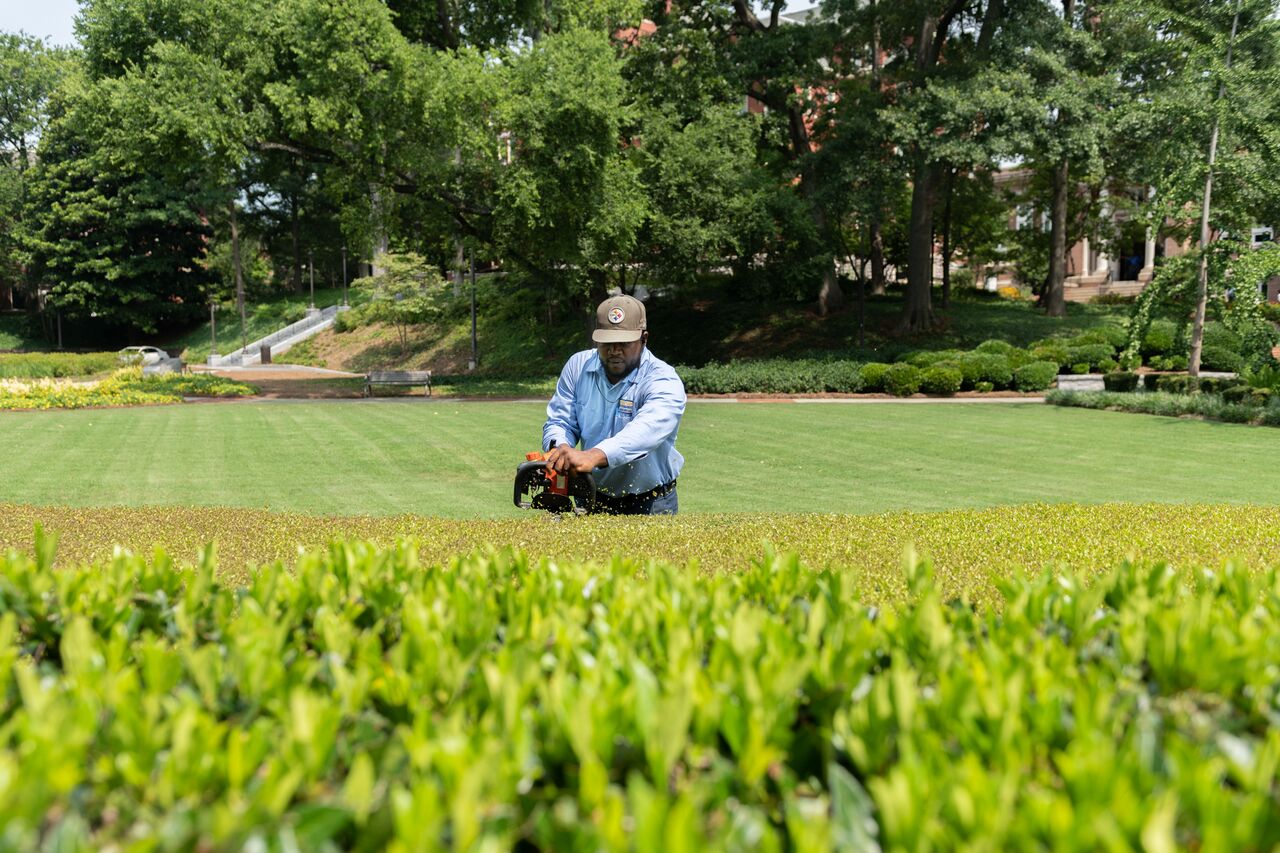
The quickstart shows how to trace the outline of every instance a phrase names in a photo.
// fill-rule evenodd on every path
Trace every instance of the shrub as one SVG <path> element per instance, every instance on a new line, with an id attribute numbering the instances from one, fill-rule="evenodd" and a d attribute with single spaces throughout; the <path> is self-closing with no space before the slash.
<path id="1" fill-rule="evenodd" d="M 1137 390 L 1139 377 L 1135 373 L 1124 371 L 1116 371 L 1104 374 L 1103 381 L 1105 390 L 1115 392 L 1132 392 Z"/>
<path id="2" fill-rule="evenodd" d="M 744 360 L 723 364 L 713 363 L 700 368 L 681 366 L 676 369 L 688 393 L 703 394 L 760 393 L 777 394 L 818 393 L 830 392 L 855 393 L 864 389 L 858 363 L 848 361 L 831 361 L 771 359 L 767 360 Z"/>
<path id="3" fill-rule="evenodd" d="M 1159 356 L 1171 354 L 1175 347 L 1178 329 L 1176 324 L 1169 320 L 1158 319 L 1152 321 L 1145 332 L 1140 347 L 1141 354 L 1145 357 Z"/>
<path id="4" fill-rule="evenodd" d="M 1157 377 L 1155 384 L 1155 390 L 1169 394 L 1184 395 L 1193 393 L 1198 390 L 1198 382 L 1188 375 L 1166 375 Z"/>
<path id="5" fill-rule="evenodd" d="M 863 366 L 860 374 L 864 390 L 868 392 L 878 392 L 884 390 L 885 375 L 889 368 L 888 364 L 872 362 Z"/>
<path id="6" fill-rule="evenodd" d="M 980 393 L 988 393 L 994 391 L 994 385 L 988 381 L 980 381 L 974 384 L 973 390 Z"/>
<path id="7" fill-rule="evenodd" d="M 899 362 L 906 362 L 922 369 L 933 366 L 939 362 L 951 360 L 964 354 L 961 350 L 938 350 L 936 351 L 923 351 L 911 353 L 898 359 Z"/>
<path id="8" fill-rule="evenodd" d="M 1018 287 L 1006 285 L 997 288 L 997 294 L 1004 299 L 1017 300 L 1022 299 L 1022 293 Z"/>
<path id="9" fill-rule="evenodd" d="M 1050 387 L 1054 382 L 1058 374 L 1059 366 L 1053 361 L 1039 361 L 1017 368 L 1013 373 L 1013 383 L 1015 388 L 1020 391 L 1027 392 L 1041 391 Z"/>
<path id="10" fill-rule="evenodd" d="M 1220 394 L 1225 402 L 1248 405 L 1255 407 L 1266 405 L 1273 395 L 1272 389 L 1263 387 L 1252 387 L 1248 385 L 1240 384 L 1223 389 Z"/>
<path id="11" fill-rule="evenodd" d="M 1112 359 L 1104 359 L 1096 365 L 1096 367 L 1100 373 L 1110 373 L 1118 370 L 1120 366 L 1116 360 Z"/>
<path id="12" fill-rule="evenodd" d="M 1038 361 L 1052 361 L 1061 368 L 1071 364 L 1066 345 L 1058 342 L 1052 342 L 1036 345 L 1031 348 L 1031 356 Z"/>
<path id="13" fill-rule="evenodd" d="M 961 389 L 963 382 L 963 374 L 958 368 L 933 366 L 924 370 L 921 377 L 920 388 L 925 394 L 944 396 L 951 396 Z"/>
<path id="14" fill-rule="evenodd" d="M 1007 358 L 1001 355 L 986 353 L 969 353 L 958 361 L 967 385 L 973 386 L 980 381 L 990 382 L 996 388 L 1008 388 L 1012 380 L 1012 369 Z"/>
<path id="15" fill-rule="evenodd" d="M 95 376 L 121 368 L 122 358 L 118 352 L 81 353 L 58 353 L 0 353 L 0 378 L 31 379 Z"/>
<path id="16" fill-rule="evenodd" d="M 895 396 L 904 397 L 913 395 L 921 388 L 922 374 L 919 368 L 907 363 L 898 363 L 890 366 L 885 372 L 883 380 L 885 391 Z"/>
<path id="17" fill-rule="evenodd" d="M 1205 325 L 1203 336 L 1202 346 L 1206 349 L 1211 347 L 1225 349 L 1237 354 L 1242 353 L 1243 340 L 1241 336 L 1220 322 L 1212 322 Z"/>
<path id="18" fill-rule="evenodd" d="M 1185 356 L 1179 355 L 1171 355 L 1169 356 L 1158 356 L 1149 360 L 1149 366 L 1156 370 L 1167 371 L 1185 371 L 1188 367 L 1188 360 Z"/>
<path id="19" fill-rule="evenodd" d="M 1201 369 L 1216 371 L 1237 372 L 1243 368 L 1243 359 L 1238 353 L 1231 350 L 1219 347 L 1205 345 L 1202 350 L 1201 359 Z"/>
<path id="20" fill-rule="evenodd" d="M 1080 362 L 1071 364 L 1069 369 L 1072 374 L 1080 375 L 1089 374 L 1091 371 L 1091 365 L 1087 362 Z"/>
<path id="21" fill-rule="evenodd" d="M 1005 341 L 997 339 L 990 339 L 984 341 L 975 348 L 976 352 L 983 353 L 1001 355 L 1007 355 L 1017 348 Z"/>
<path id="22" fill-rule="evenodd" d="M 1105 361 L 1111 361 L 1116 351 L 1107 343 L 1095 343 L 1067 347 L 1068 360 L 1072 364 L 1085 363 L 1092 367 L 1099 366 Z"/>

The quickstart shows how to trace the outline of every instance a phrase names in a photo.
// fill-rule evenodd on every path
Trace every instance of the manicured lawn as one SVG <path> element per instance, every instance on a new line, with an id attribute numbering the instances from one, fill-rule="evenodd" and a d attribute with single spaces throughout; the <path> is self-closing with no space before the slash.
<path id="1" fill-rule="evenodd" d="M 1041 501 L 1095 503 L 1111 501 L 1280 504 L 1280 470 L 1272 463 L 1276 433 L 1261 428 L 1031 405 L 963 405 L 715 404 L 694 402 L 686 415 L 679 444 L 688 461 L 679 492 L 684 512 L 876 512 L 899 509 L 924 511 Z M 447 404 L 413 400 L 377 402 L 207 403 L 153 408 L 0 414 L 6 450 L 0 458 L 0 501 L 30 504 L 235 506 L 333 514 L 417 514 L 462 517 L 510 516 L 513 468 L 538 444 L 545 409 L 539 404 Z"/>

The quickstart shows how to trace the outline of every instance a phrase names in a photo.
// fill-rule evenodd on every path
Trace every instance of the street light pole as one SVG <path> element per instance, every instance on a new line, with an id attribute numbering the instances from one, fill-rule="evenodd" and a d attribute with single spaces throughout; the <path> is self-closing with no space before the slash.
<path id="1" fill-rule="evenodd" d="M 474 250 L 471 251 L 470 258 L 470 287 L 471 331 L 471 347 L 472 351 L 470 369 L 475 370 L 478 366 L 477 322 L 476 305 L 476 280 Z"/>
<path id="2" fill-rule="evenodd" d="M 343 306 L 348 307 L 347 290 L 348 285 L 347 262 L 347 245 L 341 247 L 342 260 L 343 282 Z"/>
<path id="3" fill-rule="evenodd" d="M 218 355 L 217 347 L 216 328 L 216 319 L 215 315 L 216 307 L 216 301 L 211 299 L 209 304 L 210 312 L 211 338 L 211 355 L 215 357 Z"/>
<path id="4" fill-rule="evenodd" d="M 308 249 L 309 267 L 310 293 L 310 303 L 309 308 L 315 310 L 314 291 L 314 249 Z"/>

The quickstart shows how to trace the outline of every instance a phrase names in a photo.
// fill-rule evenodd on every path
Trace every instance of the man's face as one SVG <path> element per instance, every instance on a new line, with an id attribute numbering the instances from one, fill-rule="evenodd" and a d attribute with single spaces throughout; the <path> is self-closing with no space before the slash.
<path id="1" fill-rule="evenodd" d="M 601 343 L 596 345 L 600 359 L 605 368 L 606 374 L 611 382 L 617 382 L 628 374 L 638 366 L 645 346 L 647 342 L 647 331 L 639 340 L 627 343 Z"/>

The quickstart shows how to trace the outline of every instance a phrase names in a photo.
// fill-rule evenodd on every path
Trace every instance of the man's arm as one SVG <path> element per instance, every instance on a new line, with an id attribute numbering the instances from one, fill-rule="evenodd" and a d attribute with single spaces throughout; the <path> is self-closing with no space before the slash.
<path id="1" fill-rule="evenodd" d="M 569 360 L 563 368 L 554 394 L 547 407 L 547 420 L 543 428 L 542 448 L 546 450 L 556 448 L 562 445 L 574 446 L 578 442 L 579 430 L 574 411 L 573 402 L 576 383 L 581 370 L 576 357 Z"/>
<path id="2" fill-rule="evenodd" d="M 613 436 L 602 441 L 592 450 L 604 454 L 606 466 L 625 464 L 644 456 L 672 437 L 677 431 L 686 403 L 686 396 L 683 384 L 675 373 L 655 379 L 648 391 L 644 403 L 630 424 Z"/>

